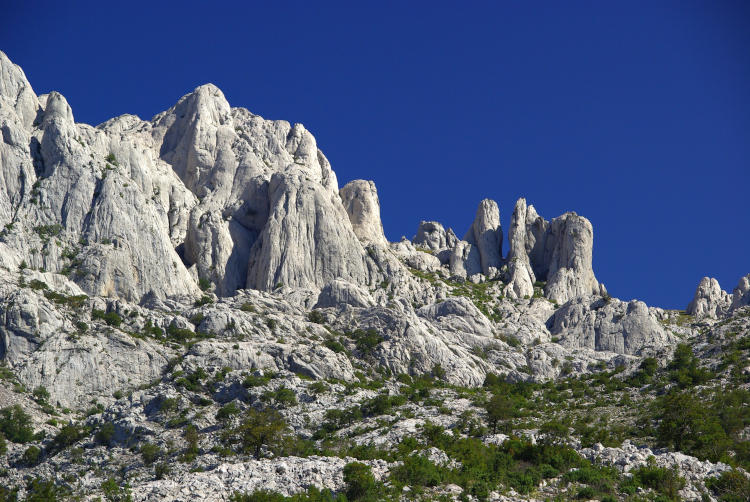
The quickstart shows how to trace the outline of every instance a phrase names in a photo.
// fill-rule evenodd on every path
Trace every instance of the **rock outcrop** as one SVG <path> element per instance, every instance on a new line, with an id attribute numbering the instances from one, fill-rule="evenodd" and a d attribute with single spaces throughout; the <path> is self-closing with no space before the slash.
<path id="1" fill-rule="evenodd" d="M 481 258 L 478 248 L 470 243 L 462 240 L 457 243 L 450 254 L 449 269 L 451 275 L 465 279 L 475 276 L 482 273 Z"/>
<path id="2" fill-rule="evenodd" d="M 75 267 L 72 277 L 88 294 L 116 296 L 136 301 L 151 293 L 161 297 L 198 294 L 197 281 L 208 282 L 219 295 L 230 295 L 244 287 L 270 289 L 280 282 L 293 286 L 319 287 L 338 277 L 360 284 L 369 283 L 371 276 L 356 231 L 365 242 L 386 246 L 374 184 L 358 181 L 344 188 L 349 212 L 343 207 L 335 175 L 311 134 L 301 125 L 266 120 L 240 108 L 231 108 L 221 91 L 209 83 L 182 97 L 175 106 L 147 121 L 124 115 L 94 128 L 74 121 L 73 112 L 64 97 L 56 92 L 37 98 L 20 69 L 0 55 L 0 125 L 2 132 L 0 179 L 4 181 L 0 196 L 0 223 L 7 225 L 1 258 L 10 269 L 25 264 L 57 272 Z M 28 242 L 40 242 L 43 253 L 29 253 Z M 292 200 L 296 208 L 281 207 Z M 271 235 L 285 241 L 268 240 Z M 355 233 L 350 218 L 357 222 Z"/>
<path id="3" fill-rule="evenodd" d="M 644 303 L 636 300 L 625 302 L 615 299 L 591 297 L 579 297 L 567 303 L 555 312 L 548 322 L 550 333 L 561 338 L 559 343 L 570 349 L 587 348 L 599 351 L 607 351 L 632 355 L 650 355 L 658 353 L 664 349 L 677 344 L 679 339 L 667 331 L 659 321 L 657 314 Z"/>
<path id="4" fill-rule="evenodd" d="M 428 249 L 434 251 L 440 251 L 446 249 L 451 249 L 457 244 L 458 240 L 450 227 L 447 231 L 440 222 L 430 221 L 421 221 L 416 234 L 412 239 L 412 243 L 416 246 Z"/>
<path id="5" fill-rule="evenodd" d="M 248 273 L 247 288 L 270 290 L 280 284 L 299 287 L 322 286 L 335 279 L 341 279 L 358 284 L 367 284 L 370 279 L 365 252 L 354 232 L 337 193 L 332 194 L 317 182 L 309 180 L 305 174 L 292 168 L 289 172 L 274 174 L 269 184 L 270 211 L 268 220 L 251 251 Z"/>
<path id="6" fill-rule="evenodd" d="M 594 294 L 606 294 L 606 289 L 596 281 L 592 266 L 593 230 L 591 223 L 587 219 L 572 212 L 566 213 L 548 222 L 537 213 L 533 206 L 527 206 L 525 199 L 520 199 L 516 204 L 511 224 L 509 263 L 509 284 L 508 293 L 512 296 L 528 295 L 528 283 L 534 279 L 545 283 L 544 295 L 555 302 L 563 303 L 573 298 Z M 526 257 L 520 255 L 525 251 Z"/>
<path id="7" fill-rule="evenodd" d="M 345 491 L 346 452 L 360 457 L 385 450 L 391 460 L 364 460 L 384 486 L 400 486 L 389 473 L 405 465 L 407 451 L 453 470 L 471 460 L 445 443 L 458 436 L 493 445 L 517 435 L 532 444 L 548 435 L 525 429 L 529 421 L 501 420 L 507 434 L 490 434 L 485 399 L 509 389 L 522 415 L 532 413 L 539 424 L 584 400 L 588 416 L 610 417 L 629 435 L 638 414 L 658 398 L 658 384 L 673 376 L 669 362 L 678 343 L 688 343 L 710 382 L 695 398 L 736 385 L 738 375 L 750 373 L 743 335 L 749 330 L 750 274 L 728 295 L 714 279 L 703 278 L 689 309 L 691 316 L 610 298 L 592 271 L 593 230 L 590 221 L 571 212 L 547 222 L 522 198 L 516 203 L 510 223 L 508 257 L 503 259 L 500 213 L 496 202 L 483 199 L 463 240 L 437 222 L 422 222 L 413 241 L 386 242 L 375 183 L 357 179 L 339 189 L 335 173 L 310 132 L 301 125 L 263 119 L 242 108 L 232 108 L 216 86 L 202 85 L 148 122 L 127 114 L 93 127 L 75 122 L 72 108 L 59 92 L 36 96 L 21 70 L 0 53 L 0 382 L 2 493 L 24 500 L 36 482 L 45 490 L 54 482 L 76 499 L 225 500 L 235 491 L 270 489 L 289 496 L 313 487 Z M 679 496 L 698 501 L 713 488 L 704 481 L 729 469 L 673 452 L 650 450 L 625 443 L 620 448 L 580 447 L 586 438 L 577 428 L 564 440 L 581 454 L 627 471 L 646 462 L 678 467 L 688 483 Z M 583 497 L 583 479 L 555 467 L 545 479 L 516 494 L 503 476 L 477 487 L 450 485 L 403 487 L 428 500 L 488 495 L 490 500 Z M 29 413 L 32 439 L 5 436 L 10 415 L 25 421 L 14 405 Z M 249 444 L 258 425 L 273 433 L 258 444 Z M 625 496 L 623 478 L 611 478 L 612 495 Z M 293 453 L 325 452 L 330 445 L 338 455 L 294 457 Z M 510 454 L 507 473 L 528 467 Z M 588 380 L 585 397 L 578 376 L 610 370 Z M 555 388 L 524 383 L 555 381 Z"/>
<path id="8" fill-rule="evenodd" d="M 718 281 L 714 278 L 705 277 L 700 281 L 693 298 L 686 308 L 687 314 L 692 315 L 699 319 L 704 318 L 711 318 L 716 319 L 724 317 L 741 308 L 750 304 L 750 274 L 741 277 L 737 285 L 730 295 L 722 289 Z"/>
<path id="9" fill-rule="evenodd" d="M 476 247 L 479 254 L 482 273 L 489 277 L 495 276 L 501 267 L 502 242 L 503 238 L 498 205 L 494 200 L 484 199 L 479 205 L 472 225 L 463 239 Z"/>
<path id="10" fill-rule="evenodd" d="M 700 282 L 696 291 L 693 299 L 687 307 L 687 313 L 698 318 L 705 317 L 718 317 L 726 313 L 731 305 L 732 301 L 732 296 L 723 291 L 715 278 L 704 277 Z"/>
<path id="11" fill-rule="evenodd" d="M 365 180 L 353 180 L 340 189 L 339 193 L 355 234 L 364 245 L 373 244 L 383 246 L 388 246 L 380 217 L 380 205 L 376 188 L 374 182 Z"/>
<path id="12" fill-rule="evenodd" d="M 541 224 L 534 227 L 533 223 L 530 229 L 526 222 L 528 221 L 536 223 L 539 219 L 532 205 L 527 207 L 525 199 L 521 198 L 516 203 L 511 219 L 509 234 L 509 252 L 506 260 L 508 268 L 507 272 L 508 278 L 508 284 L 503 293 L 510 298 L 520 298 L 533 296 L 536 279 L 530 260 L 530 252 L 534 247 L 536 240 L 539 236 L 539 232 L 534 232 L 535 228 L 541 230 Z"/>
<path id="13" fill-rule="evenodd" d="M 732 296 L 731 310 L 733 311 L 744 306 L 750 305 L 750 274 L 742 277 L 733 291 Z"/>

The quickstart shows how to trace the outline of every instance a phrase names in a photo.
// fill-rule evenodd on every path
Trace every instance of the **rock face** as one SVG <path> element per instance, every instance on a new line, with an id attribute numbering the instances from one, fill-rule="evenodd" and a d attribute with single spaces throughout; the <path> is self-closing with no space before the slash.
<path id="1" fill-rule="evenodd" d="M 592 269 L 593 229 L 589 220 L 572 212 L 566 213 L 548 222 L 538 215 L 533 206 L 527 206 L 525 199 L 520 199 L 516 205 L 511 224 L 509 263 L 509 284 L 508 293 L 512 295 L 528 294 L 528 285 L 533 280 L 546 282 L 544 293 L 546 297 L 559 303 L 563 303 L 573 298 L 594 294 L 603 294 L 607 291 L 597 282 Z"/>
<path id="2" fill-rule="evenodd" d="M 477 210 L 474 222 L 463 239 L 477 248 L 480 259 L 482 273 L 488 276 L 495 276 L 501 265 L 502 242 L 503 238 L 498 205 L 495 201 L 488 199 L 481 201 Z"/>
<path id="3" fill-rule="evenodd" d="M 388 246 L 380 217 L 380 206 L 377 192 L 374 182 L 365 180 L 353 180 L 340 189 L 339 193 L 355 234 L 363 244 L 374 244 L 382 246 Z"/>
<path id="4" fill-rule="evenodd" d="M 745 306 L 750 305 L 750 274 L 740 278 L 740 279 L 732 294 L 729 294 L 722 290 L 718 281 L 713 278 L 704 277 L 700 282 L 697 288 L 693 299 L 688 305 L 686 311 L 689 315 L 693 315 L 697 318 L 720 318 L 730 314 L 736 310 Z"/>
<path id="5" fill-rule="evenodd" d="M 436 251 L 447 249 L 451 249 L 457 244 L 458 240 L 451 229 L 445 230 L 441 223 L 433 221 L 422 221 L 419 226 L 417 233 L 412 239 L 412 243 L 416 246 Z"/>
<path id="6" fill-rule="evenodd" d="M 541 225 L 533 226 L 539 220 L 533 206 L 527 206 L 525 199 L 521 198 L 516 203 L 511 219 L 509 234 L 509 252 L 507 258 L 509 281 L 503 293 L 510 298 L 520 298 L 533 296 L 536 278 L 530 262 L 530 252 L 541 232 L 534 232 L 535 228 L 541 231 Z M 527 221 L 533 222 L 531 227 L 527 227 Z"/>
<path id="7" fill-rule="evenodd" d="M 550 333 L 560 337 L 560 344 L 570 349 L 587 348 L 599 351 L 607 351 L 632 355 L 649 355 L 677 343 L 678 339 L 664 328 L 659 321 L 655 312 L 648 308 L 645 303 L 635 300 L 626 303 L 619 300 L 587 297 L 581 297 L 570 301 L 557 310 L 548 322 Z"/>
<path id="8" fill-rule="evenodd" d="M 376 303 L 368 292 L 357 286 L 342 280 L 334 280 L 324 286 L 318 298 L 315 308 L 320 308 L 333 307 L 341 305 L 350 305 L 356 307 L 371 307 Z"/>
<path id="9" fill-rule="evenodd" d="M 413 241 L 387 242 L 380 219 L 380 205 L 373 181 L 355 180 L 342 187 L 311 133 L 301 125 L 264 118 L 231 106 L 215 85 L 201 86 L 149 121 L 123 114 L 96 127 L 76 123 L 69 103 L 57 92 L 36 97 L 20 68 L 0 53 L 0 410 L 17 403 L 30 414 L 35 438 L 25 445 L 0 435 L 3 487 L 17 488 L 23 500 L 28 479 L 53 479 L 71 490 L 71 496 L 86 501 L 104 495 L 106 478 L 131 485 L 133 500 L 226 500 L 234 490 L 251 491 L 259 487 L 290 495 L 313 486 L 342 492 L 347 458 L 293 456 L 268 441 L 248 453 L 255 412 L 272 410 L 270 429 L 283 428 L 295 452 L 313 445 L 369 455 L 373 445 L 391 450 L 398 461 L 368 460 L 376 479 L 391 482 L 389 470 L 402 465 L 401 444 L 407 438 L 419 445 L 415 454 L 452 469 L 461 469 L 457 452 L 437 448 L 429 423 L 444 428 L 444 437 L 473 436 L 487 444 L 500 444 L 510 436 L 542 437 L 534 431 L 519 430 L 527 421 L 504 421 L 508 434 L 483 434 L 488 423 L 481 397 L 498 390 L 478 387 L 497 378 L 509 383 L 549 381 L 612 369 L 605 380 L 624 384 L 611 386 L 597 379 L 585 380 L 610 398 L 585 404 L 591 417 L 611 414 L 624 425 L 635 425 L 632 409 L 618 414 L 616 402 L 644 406 L 657 397 L 655 386 L 643 386 L 638 371 L 646 355 L 665 367 L 676 343 L 690 342 L 701 365 L 712 369 L 716 383 L 733 385 L 737 372 L 748 373 L 744 354 L 726 367 L 722 348 L 743 349 L 736 341 L 749 327 L 750 275 L 742 278 L 731 296 L 722 291 L 715 279 L 703 278 L 689 310 L 695 317 L 727 317 L 727 322 L 699 321 L 675 312 L 607 297 L 592 270 L 593 231 L 589 220 L 570 212 L 547 222 L 524 199 L 519 199 L 510 222 L 510 250 L 504 261 L 499 206 L 488 198 L 482 201 L 463 241 L 438 222 L 422 222 Z M 576 447 L 578 431 L 569 443 L 588 458 L 612 462 L 626 471 L 654 455 L 658 465 L 677 465 L 690 484 L 680 494 L 687 499 L 701 499 L 706 488 L 702 482 L 729 467 L 697 461 L 693 457 L 624 444 L 621 448 Z M 539 412 L 558 413 L 561 404 L 580 406 L 580 395 L 542 386 L 517 388 Z M 552 499 L 583 493 L 562 472 L 530 490 L 529 497 Z M 467 498 L 458 485 L 422 487 L 424 499 Z M 32 445 L 44 452 L 36 464 L 25 459 Z M 488 494 L 501 501 L 518 495 L 498 484 L 504 492 Z M 146 458 L 148 444 L 160 457 L 155 467 Z M 555 406 L 544 409 L 545 397 L 552 397 Z"/>
<path id="10" fill-rule="evenodd" d="M 735 310 L 744 306 L 750 305 L 750 273 L 740 279 L 732 294 L 732 299 L 731 310 Z"/>
<path id="11" fill-rule="evenodd" d="M 731 305 L 732 299 L 731 295 L 722 290 L 717 280 L 713 278 L 704 277 L 700 282 L 693 299 L 687 307 L 687 313 L 698 318 L 705 317 L 718 317 L 726 313 Z"/>
<path id="12" fill-rule="evenodd" d="M 280 282 L 291 286 L 320 287 L 337 277 L 361 284 L 369 283 L 371 275 L 351 222 L 352 217 L 364 242 L 387 245 L 380 225 L 377 195 L 372 182 L 355 182 L 343 190 L 348 206 L 343 206 L 334 172 L 310 133 L 298 124 L 265 120 L 241 108 L 231 108 L 221 91 L 209 83 L 182 97 L 175 106 L 146 122 L 132 116 L 117 117 L 95 128 L 74 122 L 73 112 L 63 96 L 56 92 L 37 98 L 22 72 L 2 54 L 0 58 L 0 127 L 2 131 L 0 178 L 0 224 L 6 225 L 0 255 L 6 267 L 15 268 L 24 261 L 28 266 L 57 272 L 71 270 L 71 277 L 89 294 L 114 296 L 136 301 L 151 293 L 159 297 L 198 294 L 197 280 L 208 281 L 219 295 L 229 295 L 244 287 L 270 289 Z M 28 243 L 41 249 L 41 253 L 30 254 Z"/>
<path id="13" fill-rule="evenodd" d="M 353 231 L 347 215 L 337 194 L 332 194 L 321 185 L 306 178 L 305 174 L 293 170 L 286 173 L 277 173 L 271 179 L 269 186 L 270 212 L 268 221 L 251 251 L 247 287 L 264 290 L 272 289 L 279 283 L 290 286 L 322 286 L 334 279 L 341 279 L 365 285 L 369 282 L 369 274 L 366 262 L 366 254 Z"/>
<path id="14" fill-rule="evenodd" d="M 449 268 L 451 275 L 463 278 L 471 277 L 482 272 L 481 257 L 478 248 L 474 245 L 462 240 L 457 243 L 450 256 Z"/>

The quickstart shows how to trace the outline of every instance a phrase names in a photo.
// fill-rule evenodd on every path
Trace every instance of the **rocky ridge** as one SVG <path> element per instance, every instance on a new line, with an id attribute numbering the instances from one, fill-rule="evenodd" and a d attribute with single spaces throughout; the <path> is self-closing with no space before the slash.
<path id="1" fill-rule="evenodd" d="M 438 222 L 420 222 L 415 237 L 388 243 L 381 222 L 377 189 L 372 181 L 354 180 L 340 188 L 335 174 L 312 134 L 299 124 L 264 119 L 243 108 L 232 108 L 215 85 L 200 86 L 148 121 L 126 114 L 94 127 L 75 122 L 72 108 L 57 91 L 37 97 L 22 71 L 0 51 L 0 315 L 1 409 L 16 404 L 29 411 L 43 456 L 37 461 L 24 460 L 27 449 L 12 441 L 0 467 L 23 494 L 28 476 L 53 478 L 83 497 L 95 498 L 110 475 L 131 486 L 134 500 L 228 499 L 232 492 L 268 488 L 288 496 L 314 486 L 339 492 L 347 488 L 343 470 L 355 457 L 327 454 L 319 434 L 332 421 L 328 409 L 362 409 L 364 413 L 325 437 L 389 449 L 418 436 L 432 462 L 458 469 L 461 463 L 427 440 L 429 425 L 437 424 L 459 437 L 478 437 L 483 445 L 502 445 L 509 437 L 467 428 L 467 416 L 488 424 L 483 386 L 497 375 L 510 385 L 534 387 L 540 397 L 555 382 L 596 378 L 607 371 L 624 379 L 638 374 L 647 358 L 666 372 L 678 344 L 690 341 L 708 366 L 717 367 L 718 341 L 732 339 L 723 327 L 734 322 L 738 334 L 746 333 L 745 308 L 750 302 L 750 275 L 742 278 L 732 294 L 724 293 L 715 279 L 703 278 L 685 314 L 611 298 L 592 270 L 593 228 L 588 219 L 571 212 L 546 221 L 522 197 L 515 204 L 508 235 L 509 253 L 503 258 L 499 204 L 483 199 L 463 239 Z M 238 423 L 213 417 L 233 402 L 242 411 L 277 409 L 296 438 L 315 442 L 315 454 L 262 450 L 265 458 L 232 460 L 224 434 Z M 584 458 L 616 465 L 639 466 L 654 452 L 660 466 L 676 466 L 688 482 L 681 496 L 697 500 L 707 493 L 704 481 L 730 468 L 676 452 L 656 452 L 624 443 L 618 447 L 584 446 L 571 437 L 569 443 Z M 189 423 L 202 433 L 195 455 L 154 479 L 153 466 L 133 453 L 149 441 L 160 446 L 164 458 L 175 460 Z M 362 457 L 378 481 L 392 486 L 391 474 L 403 461 Z M 427 396 L 388 406 L 384 413 L 367 412 L 374 406 L 420 385 L 428 385 Z M 563 474 L 535 486 L 539 496 L 569 491 Z M 464 486 L 449 484 L 426 496 L 481 498 Z M 67 422 L 79 424 L 82 432 L 62 451 L 55 441 Z M 508 485 L 487 495 L 492 500 L 525 500 L 532 496 Z M 514 421 L 509 432 L 535 443 L 539 435 Z M 78 469 L 80 448 L 103 473 Z M 107 457 L 116 455 L 130 474 L 115 474 Z M 113 424 L 108 441 L 95 437 L 105 424 Z"/>

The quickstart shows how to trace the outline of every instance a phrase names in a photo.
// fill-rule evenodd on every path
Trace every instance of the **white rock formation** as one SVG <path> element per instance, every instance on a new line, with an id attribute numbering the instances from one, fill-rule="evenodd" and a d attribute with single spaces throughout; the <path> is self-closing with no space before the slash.
<path id="1" fill-rule="evenodd" d="M 559 343 L 570 349 L 584 348 L 633 355 L 652 355 L 664 348 L 678 343 L 679 339 L 665 329 L 658 319 L 655 311 L 642 302 L 635 300 L 627 303 L 619 300 L 593 297 L 578 297 L 567 303 L 557 310 L 548 322 L 551 334 L 560 337 Z"/>
<path id="2" fill-rule="evenodd" d="M 697 318 L 708 317 L 719 317 L 727 312 L 732 302 L 732 296 L 723 291 L 715 278 L 704 277 L 700 282 L 697 288 L 693 299 L 687 307 L 687 313 Z"/>
<path id="3" fill-rule="evenodd" d="M 358 284 L 368 284 L 370 279 L 365 252 L 355 234 L 337 192 L 333 194 L 294 167 L 287 172 L 274 174 L 269 185 L 270 212 L 268 220 L 251 251 L 248 273 L 247 287 L 269 291 L 279 284 L 305 287 L 316 286 L 321 287 L 332 280 L 341 279 Z"/>
<path id="4" fill-rule="evenodd" d="M 360 287 L 342 280 L 334 280 L 324 286 L 319 296 L 315 308 L 334 307 L 340 305 L 350 305 L 356 307 L 370 307 L 375 305 L 375 301 L 367 291 Z"/>
<path id="5" fill-rule="evenodd" d="M 387 246 L 379 219 L 379 207 L 373 183 L 352 185 L 341 193 L 348 194 L 349 215 L 342 204 L 335 175 L 311 134 L 299 124 L 265 120 L 241 108 L 231 108 L 220 90 L 209 83 L 182 97 L 175 106 L 146 122 L 132 116 L 117 117 L 95 128 L 74 122 L 72 109 L 58 92 L 36 98 L 22 71 L 2 54 L 0 58 L 0 155 L 0 224 L 6 225 L 0 257 L 7 268 L 15 268 L 24 261 L 28 266 L 57 272 L 73 268 L 71 277 L 89 294 L 117 296 L 136 301 L 151 293 L 161 297 L 183 294 L 198 295 L 197 279 L 209 280 L 219 295 L 229 295 L 244 287 L 271 289 L 280 282 L 291 286 L 320 287 L 338 277 L 360 284 L 369 284 L 372 274 L 349 217 L 354 217 L 365 241 Z M 291 200 L 295 208 L 282 207 Z"/>
<path id="6" fill-rule="evenodd" d="M 407 266 L 421 271 L 430 272 L 434 272 L 440 269 L 442 264 L 438 256 L 434 255 L 432 251 L 426 248 L 416 248 L 412 243 L 404 237 L 400 242 L 390 244 L 390 248 Z"/>
<path id="7" fill-rule="evenodd" d="M 373 181 L 363 180 L 353 180 L 339 190 L 343 204 L 356 235 L 363 244 L 373 244 L 383 246 L 388 245 L 384 232 L 380 216 L 380 205 L 376 188 Z"/>
<path id="8" fill-rule="evenodd" d="M 536 280 L 530 261 L 528 245 L 533 249 L 533 244 L 538 236 L 527 229 L 527 221 L 535 222 L 538 218 L 532 205 L 527 207 L 525 199 L 521 198 L 516 203 L 511 219 L 509 234 L 509 252 L 507 257 L 508 273 L 508 284 L 504 291 L 505 296 L 512 298 L 520 298 L 533 296 L 534 290 L 534 284 Z"/>
<path id="9" fill-rule="evenodd" d="M 499 209 L 497 203 L 490 199 L 485 199 L 480 202 L 472 225 L 464 237 L 465 240 L 477 248 L 480 259 L 482 273 L 489 277 L 496 275 L 501 266 L 502 243 L 503 237 Z"/>
<path id="10" fill-rule="evenodd" d="M 594 294 L 605 294 L 606 290 L 595 278 L 592 267 L 593 229 L 589 220 L 572 212 L 566 213 L 548 222 L 538 215 L 532 205 L 527 207 L 525 199 L 520 199 L 516 205 L 511 225 L 509 264 L 509 287 L 507 291 L 510 296 L 528 295 L 528 285 L 532 278 L 546 282 L 544 293 L 546 297 L 558 303 L 563 303 L 573 298 Z M 524 248 L 531 270 L 520 255 Z"/>
<path id="11" fill-rule="evenodd" d="M 453 232 L 450 228 L 446 231 L 441 223 L 433 221 L 421 221 L 416 234 L 412 239 L 412 243 L 416 246 L 428 249 L 435 251 L 439 251 L 445 249 L 451 249 L 457 244 L 458 240 Z"/>
<path id="12" fill-rule="evenodd" d="M 732 298 L 731 310 L 733 311 L 744 306 L 750 305 L 750 273 L 748 275 L 741 277 L 731 296 Z"/>
<path id="13" fill-rule="evenodd" d="M 478 274 L 482 273 L 481 259 L 478 248 L 468 242 L 462 240 L 457 243 L 453 249 L 450 256 L 449 267 L 450 275 L 460 277 L 465 279 Z"/>

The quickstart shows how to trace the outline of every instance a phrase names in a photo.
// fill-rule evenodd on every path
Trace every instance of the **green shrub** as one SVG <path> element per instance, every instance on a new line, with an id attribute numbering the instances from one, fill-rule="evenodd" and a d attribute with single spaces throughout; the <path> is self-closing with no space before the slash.
<path id="1" fill-rule="evenodd" d="M 203 295 L 201 298 L 195 301 L 195 306 L 202 306 L 206 305 L 214 303 L 213 302 L 213 300 L 211 296 L 207 295 Z"/>
<path id="2" fill-rule="evenodd" d="M 404 459 L 402 464 L 391 469 L 391 477 L 402 485 L 426 487 L 436 486 L 442 482 L 443 478 L 443 474 L 442 469 L 423 456 L 419 455 L 410 455 Z"/>
<path id="3" fill-rule="evenodd" d="M 702 384 L 714 377 L 713 373 L 708 370 L 699 367 L 699 360 L 693 353 L 691 348 L 688 344 L 682 343 L 676 347 L 672 360 L 667 367 L 669 371 L 670 379 L 678 383 L 681 388 L 686 388 Z"/>
<path id="4" fill-rule="evenodd" d="M 155 465 L 155 476 L 157 480 L 163 479 L 167 475 L 171 472 L 171 467 L 166 462 L 162 462 Z"/>
<path id="5" fill-rule="evenodd" d="M 55 453 L 61 451 L 77 442 L 85 437 L 87 430 L 83 427 L 73 424 L 68 424 L 62 428 L 54 438 L 48 447 L 49 453 Z"/>
<path id="6" fill-rule="evenodd" d="M 282 386 L 273 391 L 269 390 L 263 394 L 262 398 L 267 401 L 272 401 L 276 406 L 285 407 L 296 405 L 297 403 L 296 395 L 294 391 L 284 386 Z"/>
<path id="7" fill-rule="evenodd" d="M 701 458 L 718 461 L 731 445 L 732 441 L 725 432 L 718 417 L 710 408 L 690 391 L 686 391 L 681 393 L 673 392 L 666 395 L 656 402 L 659 424 L 657 430 L 657 439 L 660 445 L 666 446 L 676 450 L 692 454 Z"/>
<path id="8" fill-rule="evenodd" d="M 205 318 L 204 314 L 199 312 L 190 317 L 189 321 L 194 325 L 197 327 L 198 326 L 202 323 Z"/>
<path id="9" fill-rule="evenodd" d="M 50 399 L 50 394 L 45 387 L 41 386 L 35 388 L 32 394 L 35 400 L 40 403 L 45 403 Z"/>
<path id="10" fill-rule="evenodd" d="M 167 334 L 169 337 L 171 339 L 178 342 L 184 342 L 196 336 L 194 332 L 188 329 L 180 328 L 173 324 L 170 324 L 167 328 Z"/>
<path id="11" fill-rule="evenodd" d="M 493 433 L 496 433 L 498 423 L 502 421 L 506 421 L 516 416 L 517 412 L 517 407 L 516 403 L 511 397 L 497 393 L 492 396 L 490 400 L 486 403 L 485 408 L 487 415 L 488 424 L 492 429 Z"/>
<path id="12" fill-rule="evenodd" d="M 150 465 L 154 463 L 157 459 L 161 457 L 163 453 L 161 449 L 157 445 L 150 443 L 145 443 L 140 446 L 140 453 L 143 461 L 145 465 Z"/>
<path id="13" fill-rule="evenodd" d="M 330 391 L 330 387 L 324 382 L 319 380 L 308 386 L 308 390 L 315 394 L 319 394 Z"/>
<path id="14" fill-rule="evenodd" d="M 740 471 L 736 469 L 722 473 L 719 477 L 706 480 L 705 485 L 710 490 L 723 502 L 745 502 L 750 500 L 750 479 Z"/>
<path id="15" fill-rule="evenodd" d="M 34 437 L 34 433 L 31 424 L 31 417 L 17 404 L 12 406 L 4 408 L 0 410 L 0 432 L 10 441 L 17 443 L 25 443 L 31 441 Z"/>
<path id="16" fill-rule="evenodd" d="M 330 490 L 320 490 L 313 485 L 304 492 L 293 495 L 288 498 L 279 493 L 265 490 L 259 490 L 250 494 L 237 492 L 232 495 L 229 500 L 231 502 L 347 502 L 346 498 L 343 494 L 335 495 Z"/>
<path id="17" fill-rule="evenodd" d="M 123 320 L 121 316 L 115 312 L 105 312 L 102 310 L 96 309 L 92 309 L 92 318 L 97 319 L 103 320 L 106 324 L 110 326 L 119 327 Z"/>
<path id="18" fill-rule="evenodd" d="M 38 290 L 47 290 L 48 288 L 47 284 L 37 279 L 32 279 L 28 284 L 28 285 L 31 289 Z"/>
<path id="19" fill-rule="evenodd" d="M 28 466 L 32 466 L 37 464 L 41 455 L 41 451 L 39 447 L 32 445 L 27 448 L 23 454 L 21 458 L 22 463 Z"/>
<path id="20" fill-rule="evenodd" d="M 270 381 L 273 376 L 272 372 L 266 372 L 262 375 L 255 375 L 251 374 L 246 376 L 243 381 L 243 386 L 246 388 L 251 388 L 264 385 Z"/>
<path id="21" fill-rule="evenodd" d="M 678 492 L 685 486 L 685 480 L 681 477 L 676 469 L 671 469 L 663 467 L 657 467 L 650 457 L 648 465 L 642 466 L 631 471 L 632 477 L 621 484 L 621 490 L 626 493 L 634 493 L 636 488 L 640 486 L 651 489 L 661 494 L 670 500 L 675 501 L 681 500 Z"/>
<path id="22" fill-rule="evenodd" d="M 120 486 L 115 479 L 110 477 L 102 483 L 101 488 L 107 502 L 132 502 L 132 496 L 128 485 Z"/>
<path id="23" fill-rule="evenodd" d="M 348 501 L 359 501 L 378 500 L 379 492 L 379 487 L 368 465 L 357 462 L 353 462 L 345 465 L 343 472 L 344 480 L 346 484 L 345 494 Z"/>
<path id="24" fill-rule="evenodd" d="M 216 418 L 222 422 L 226 422 L 234 416 L 239 415 L 240 411 L 235 402 L 233 401 L 220 408 L 216 414 Z"/>
<path id="25" fill-rule="evenodd" d="M 228 430 L 222 435 L 222 439 L 229 444 L 238 444 L 241 452 L 251 454 L 257 459 L 261 458 L 263 446 L 273 451 L 280 447 L 287 433 L 287 425 L 283 418 L 278 411 L 271 409 L 259 410 L 249 408 L 240 424 L 235 428 Z"/>
<path id="26" fill-rule="evenodd" d="M 30 502 L 55 502 L 59 500 L 62 500 L 70 494 L 65 488 L 57 486 L 54 481 L 41 479 L 42 478 L 35 478 L 28 481 L 26 487 L 27 492 L 25 501 Z"/>
<path id="27" fill-rule="evenodd" d="M 359 329 L 354 331 L 351 335 L 354 339 L 356 348 L 365 356 L 372 354 L 376 346 L 381 343 L 384 339 L 375 329 L 361 330 Z"/>
<path id="28" fill-rule="evenodd" d="M 328 348 L 334 352 L 337 353 L 345 352 L 346 349 L 345 349 L 344 345 L 337 341 L 331 338 L 324 340 L 324 346 Z"/>
<path id="29" fill-rule="evenodd" d="M 58 236 L 62 232 L 63 228 L 61 225 L 56 223 L 51 225 L 42 225 L 34 227 L 34 231 L 44 240 L 46 241 L 53 237 Z"/>
<path id="30" fill-rule="evenodd" d="M 103 445 L 108 446 L 111 442 L 114 436 L 115 432 L 115 428 L 114 424 L 110 422 L 106 422 L 100 426 L 96 433 L 95 438 L 96 442 Z"/>
<path id="31" fill-rule="evenodd" d="M 0 502 L 17 502 L 18 498 L 18 487 L 8 487 L 0 485 Z"/>
<path id="32" fill-rule="evenodd" d="M 640 370 L 642 370 L 645 374 L 649 376 L 653 376 L 658 368 L 658 360 L 652 357 L 644 358 L 640 365 Z"/>
<path id="33" fill-rule="evenodd" d="M 202 390 L 202 380 L 208 377 L 207 373 L 203 369 L 199 367 L 193 372 L 184 377 L 176 379 L 174 384 L 181 386 L 190 391 L 195 392 Z"/>
<path id="34" fill-rule="evenodd" d="M 324 316 L 320 311 L 316 310 L 312 310 L 308 315 L 308 320 L 311 322 L 319 324 L 323 324 L 325 322 L 325 318 Z"/>
<path id="35" fill-rule="evenodd" d="M 199 278 L 198 284 L 200 289 L 203 291 L 207 291 L 211 286 L 211 281 L 205 278 Z"/>
<path id="36" fill-rule="evenodd" d="M 187 426 L 184 433 L 184 437 L 187 443 L 186 451 L 183 454 L 183 460 L 189 462 L 194 460 L 197 456 L 199 452 L 198 442 L 199 440 L 199 433 L 196 427 L 192 424 Z"/>

